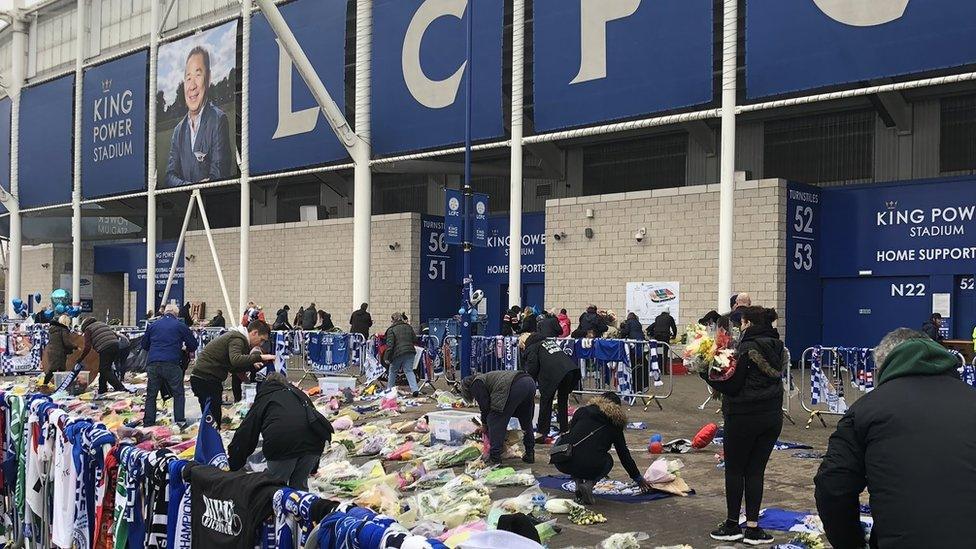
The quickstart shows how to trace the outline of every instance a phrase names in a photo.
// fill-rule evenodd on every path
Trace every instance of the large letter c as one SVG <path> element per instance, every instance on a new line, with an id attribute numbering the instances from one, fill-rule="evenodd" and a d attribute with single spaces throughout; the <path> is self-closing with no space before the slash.
<path id="1" fill-rule="evenodd" d="M 455 102 L 466 65 L 466 60 L 454 74 L 443 80 L 432 80 L 425 74 L 421 65 L 420 54 L 421 45 L 425 31 L 437 19 L 444 16 L 452 16 L 458 19 L 462 18 L 467 6 L 467 0 L 426 0 L 413 16 L 403 42 L 401 63 L 405 82 L 412 96 L 421 104 L 428 108 L 438 109 L 450 106 Z"/>

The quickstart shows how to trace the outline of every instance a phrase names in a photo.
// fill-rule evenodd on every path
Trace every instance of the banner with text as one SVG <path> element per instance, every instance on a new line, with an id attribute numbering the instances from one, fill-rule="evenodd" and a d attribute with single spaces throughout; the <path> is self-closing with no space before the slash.
<path id="1" fill-rule="evenodd" d="M 21 98 L 19 156 L 19 200 L 21 209 L 26 208 L 71 203 L 72 173 L 73 98 L 74 76 L 70 75 L 23 89 Z"/>
<path id="2" fill-rule="evenodd" d="M 790 327 L 786 332 L 786 344 L 796 357 L 806 348 L 820 344 L 822 320 L 820 268 L 821 197 L 821 188 L 791 182 L 788 186 L 787 206 L 786 213 L 787 219 L 786 324 Z"/>
<path id="3" fill-rule="evenodd" d="M 504 4 L 502 0 L 482 0 L 469 6 L 468 0 L 377 0 L 374 9 L 372 75 L 372 110 L 374 123 L 372 133 L 373 151 L 380 155 L 430 148 L 463 142 L 465 133 L 466 81 L 473 73 L 472 136 L 476 141 L 503 136 L 502 91 L 502 51 Z M 474 5 L 473 58 L 469 67 L 466 59 L 466 23 Z"/>
<path id="4" fill-rule="evenodd" d="M 472 244 L 476 247 L 487 247 L 488 229 L 489 196 L 485 194 L 475 193 L 472 198 L 474 211 L 472 222 Z"/>
<path id="5" fill-rule="evenodd" d="M 463 243 L 464 235 L 464 226 L 463 205 L 464 197 L 462 191 L 453 189 L 445 189 L 445 225 L 444 229 L 445 241 L 448 245 L 459 245 Z"/>
<path id="6" fill-rule="evenodd" d="M 146 115 L 148 51 L 141 51 L 134 54 L 87 69 L 84 74 L 82 104 L 82 197 L 87 199 L 146 190 Z"/>
<path id="7" fill-rule="evenodd" d="M 348 157 L 346 151 L 339 141 L 308 88 L 277 39 L 266 18 L 260 13 L 253 18 L 250 53 L 250 100 L 252 105 L 261 105 L 260 109 L 250 109 L 250 165 L 252 173 L 257 174 L 324 164 Z M 345 111 L 345 51 L 347 0 L 299 0 L 281 6 L 280 11 L 340 111 Z"/>
<path id="8" fill-rule="evenodd" d="M 752 98 L 908 74 L 976 63 L 976 41 L 971 39 L 976 31 L 976 2 L 962 2 L 955 0 L 817 0 L 808 1 L 750 0 L 747 4 L 746 47 L 746 72 L 748 96 Z"/>
<path id="9" fill-rule="evenodd" d="M 830 244 L 822 247 L 820 272 L 823 277 L 878 275 L 948 275 L 973 273 L 976 257 L 976 182 L 971 177 L 929 182 L 912 182 L 881 186 L 827 189 L 823 191 L 821 241 Z"/>
<path id="10" fill-rule="evenodd" d="M 654 2 L 635 0 L 536 0 L 534 12 L 534 86 L 535 128 L 541 131 L 601 122 L 705 103 L 712 100 L 713 4 L 711 0 L 661 0 Z"/>

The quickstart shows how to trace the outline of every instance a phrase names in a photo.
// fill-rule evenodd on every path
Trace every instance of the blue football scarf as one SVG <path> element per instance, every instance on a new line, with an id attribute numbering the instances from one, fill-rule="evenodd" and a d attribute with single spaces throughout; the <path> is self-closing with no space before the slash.
<path id="1" fill-rule="evenodd" d="M 215 425 L 214 418 L 210 412 L 210 407 L 213 403 L 209 401 L 205 406 L 201 420 L 196 443 L 194 457 L 194 461 L 220 468 L 226 471 L 229 470 L 229 465 L 223 442 Z"/>
<path id="2" fill-rule="evenodd" d="M 191 504 L 189 483 L 185 482 L 182 477 L 183 470 L 188 462 L 184 460 L 175 460 L 168 463 L 168 474 L 169 492 L 168 497 L 167 548 L 172 549 L 191 549 Z"/>

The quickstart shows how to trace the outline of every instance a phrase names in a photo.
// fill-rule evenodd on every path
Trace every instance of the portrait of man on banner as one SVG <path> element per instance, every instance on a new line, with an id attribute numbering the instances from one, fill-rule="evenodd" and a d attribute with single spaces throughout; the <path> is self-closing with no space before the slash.
<path id="1" fill-rule="evenodd" d="M 158 185 L 166 187 L 176 187 L 195 183 L 233 178 L 238 172 L 236 157 L 236 130 L 232 132 L 232 124 L 236 117 L 237 77 L 238 70 L 236 66 L 237 22 L 232 22 L 160 47 L 159 85 L 161 101 L 157 101 L 159 124 L 157 135 L 160 152 L 166 151 L 165 163 L 157 156 Z M 168 150 L 163 144 L 169 141 Z"/>

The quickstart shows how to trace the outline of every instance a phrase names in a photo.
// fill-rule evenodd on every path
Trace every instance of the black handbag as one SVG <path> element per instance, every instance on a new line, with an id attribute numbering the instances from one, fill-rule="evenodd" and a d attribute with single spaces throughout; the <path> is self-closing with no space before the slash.
<path id="1" fill-rule="evenodd" d="M 604 425 L 597 428 L 575 443 L 558 443 L 554 445 L 550 452 L 550 464 L 554 464 L 565 463 L 572 460 L 574 446 L 581 444 L 597 432 L 604 428 L 606 426 Z"/>

